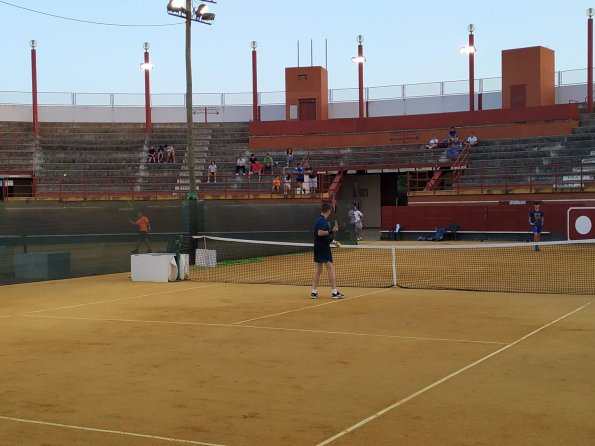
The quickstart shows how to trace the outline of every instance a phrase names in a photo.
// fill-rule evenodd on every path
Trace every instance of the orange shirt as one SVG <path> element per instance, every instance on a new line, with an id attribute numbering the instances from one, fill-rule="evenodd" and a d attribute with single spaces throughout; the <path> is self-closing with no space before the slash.
<path id="1" fill-rule="evenodd" d="M 277 178 L 273 180 L 273 186 L 276 187 L 280 187 L 281 183 L 280 179 Z"/>
<path id="2" fill-rule="evenodd" d="M 139 231 L 146 232 L 148 232 L 149 223 L 149 219 L 145 216 L 141 216 L 135 223 L 139 226 Z"/>

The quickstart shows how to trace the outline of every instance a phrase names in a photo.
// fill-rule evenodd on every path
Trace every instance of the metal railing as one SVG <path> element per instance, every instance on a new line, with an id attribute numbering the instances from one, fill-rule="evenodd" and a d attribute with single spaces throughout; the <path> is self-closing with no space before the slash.
<path id="1" fill-rule="evenodd" d="M 468 94 L 468 80 L 453 80 L 424 83 L 402 84 L 366 87 L 364 92 L 365 100 L 379 100 L 400 99 Z M 38 92 L 38 105 L 112 107 L 144 107 L 145 93 L 118 93 L 54 92 Z M 233 93 L 193 93 L 193 103 L 202 106 L 247 106 L 252 104 L 252 92 L 235 92 Z M 555 72 L 555 87 L 583 84 L 587 83 L 587 69 L 575 69 Z M 182 93 L 153 93 L 151 97 L 151 106 L 156 107 L 183 107 L 186 103 L 186 95 Z M 31 105 L 31 92 L 23 91 L 0 91 L 0 104 L 13 105 Z M 329 102 L 334 103 L 358 101 L 358 88 L 336 88 L 329 90 Z M 501 77 L 476 78 L 475 93 L 484 93 L 501 91 Z M 265 91 L 258 93 L 259 105 L 277 105 L 285 103 L 285 91 Z"/>
<path id="2" fill-rule="evenodd" d="M 31 183 L 27 185 L 21 185 L 15 190 L 4 188 L 3 199 L 22 198 L 65 200 L 81 200 L 104 199 L 109 200 L 186 199 L 189 191 L 188 179 L 177 175 L 110 176 L 100 176 L 93 174 L 84 176 L 71 173 L 67 175 L 32 176 Z M 213 198 L 267 198 L 310 199 L 319 200 L 326 196 L 333 176 L 326 174 L 316 174 L 316 183 L 306 180 L 300 188 L 295 173 L 290 173 L 291 178 L 288 182 L 284 181 L 283 175 L 279 175 L 280 185 L 279 190 L 273 189 L 273 180 L 278 176 L 269 173 L 251 177 L 226 173 L 210 179 L 207 174 L 197 176 L 198 198 L 204 199 Z"/>
<path id="3" fill-rule="evenodd" d="M 452 170 L 453 174 L 449 177 L 445 177 L 443 184 L 431 191 L 424 191 L 424 193 L 441 194 L 452 194 L 456 195 L 465 194 L 530 193 L 540 192 L 551 193 L 570 191 L 579 192 L 595 190 L 595 163 L 552 164 L 546 165 L 533 163 L 519 166 L 500 166 L 476 168 L 469 166 L 465 167 L 464 172 Z M 408 193 L 415 193 L 422 191 L 430 178 L 411 173 L 408 176 Z"/>

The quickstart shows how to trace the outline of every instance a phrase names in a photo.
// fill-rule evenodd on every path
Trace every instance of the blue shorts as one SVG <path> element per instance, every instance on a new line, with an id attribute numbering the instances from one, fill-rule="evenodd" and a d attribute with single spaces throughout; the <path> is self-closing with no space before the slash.
<path id="1" fill-rule="evenodd" d="M 314 262 L 316 263 L 320 263 L 333 262 L 332 255 L 330 248 L 329 249 L 319 250 L 314 249 Z"/>
<path id="2" fill-rule="evenodd" d="M 542 231 L 542 225 L 532 225 L 532 232 L 535 233 L 541 233 Z"/>

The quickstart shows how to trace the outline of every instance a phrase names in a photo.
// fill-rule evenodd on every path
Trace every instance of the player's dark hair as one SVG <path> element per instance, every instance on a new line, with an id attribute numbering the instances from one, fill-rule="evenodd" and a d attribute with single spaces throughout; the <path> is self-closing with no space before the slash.
<path id="1" fill-rule="evenodd" d="M 324 213 L 329 211 L 332 207 L 330 203 L 326 202 L 323 202 L 321 206 L 321 212 Z"/>

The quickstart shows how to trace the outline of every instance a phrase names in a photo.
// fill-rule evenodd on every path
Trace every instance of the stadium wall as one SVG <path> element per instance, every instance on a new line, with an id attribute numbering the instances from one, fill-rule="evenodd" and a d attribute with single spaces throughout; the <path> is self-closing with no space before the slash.
<path id="1" fill-rule="evenodd" d="M 494 203 L 472 204 L 428 204 L 403 207 L 399 206 L 385 206 L 381 207 L 382 221 L 381 226 L 383 230 L 393 230 L 396 224 L 400 225 L 402 230 L 413 233 L 420 232 L 433 232 L 439 227 L 447 227 L 452 224 L 458 225 L 460 231 L 465 235 L 461 238 L 476 239 L 487 239 L 494 238 L 512 240 L 519 236 L 527 238 L 530 232 L 530 227 L 528 223 L 528 214 L 533 206 L 533 201 L 525 200 L 511 200 Z M 544 231 L 550 233 L 543 238 L 549 240 L 565 240 L 567 236 L 567 212 L 570 207 L 578 207 L 593 206 L 594 203 L 577 201 L 557 202 L 543 200 L 540 205 L 545 217 Z"/>
<path id="2" fill-rule="evenodd" d="M 287 121 L 250 123 L 250 148 L 254 150 L 287 147 L 318 148 L 330 147 L 411 144 L 429 141 L 436 129 L 444 129 L 440 136 L 445 138 L 450 125 L 457 127 L 463 136 L 474 131 L 480 139 L 496 139 L 570 134 L 573 128 L 578 126 L 578 104 L 563 104 L 550 106 L 530 107 L 521 109 L 493 110 L 402 116 L 380 117 L 364 119 L 351 118 L 320 121 Z"/>
<path id="3" fill-rule="evenodd" d="M 130 252 L 138 243 L 136 228 L 130 221 L 136 219 L 139 210 L 149 217 L 151 223 L 150 244 L 154 252 L 171 251 L 180 237 L 203 233 L 234 238 L 287 241 L 312 241 L 312 224 L 320 211 L 320 202 L 295 202 L 282 204 L 277 201 L 233 201 L 229 200 L 189 201 L 106 201 L 60 202 L 52 201 L 0 202 L 0 284 L 4 284 L 124 272 L 130 271 Z M 45 267 L 40 263 L 43 258 L 47 258 Z M 141 242 L 141 252 L 145 251 L 145 245 Z M 23 263 L 27 266 L 25 275 L 22 268 Z"/>

